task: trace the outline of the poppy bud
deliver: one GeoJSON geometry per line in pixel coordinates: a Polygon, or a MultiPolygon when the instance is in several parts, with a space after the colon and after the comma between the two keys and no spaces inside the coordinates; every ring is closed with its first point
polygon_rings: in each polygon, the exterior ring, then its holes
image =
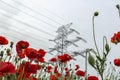
{"type": "Polygon", "coordinates": [[[4,51],[1,51],[0,54],[1,57],[3,57],[4,51]]]}
{"type": "Polygon", "coordinates": [[[10,47],[13,48],[13,46],[14,42],[10,42],[10,47]]]}
{"type": "Polygon", "coordinates": [[[42,70],[45,66],[44,63],[43,65],[41,65],[42,70]]]}
{"type": "Polygon", "coordinates": [[[118,3],[116,6],[116,8],[119,10],[120,7],[118,3]]]}
{"type": "Polygon", "coordinates": [[[11,55],[10,50],[8,47],[7,51],[7,55],[10,56],[11,55]]]}
{"type": "Polygon", "coordinates": [[[23,59],[22,64],[25,65],[26,63],[25,59],[24,61],[23,59]]]}
{"type": "Polygon", "coordinates": [[[110,48],[108,44],[107,45],[106,43],[105,48],[107,52],[107,54],[110,50],[110,48]]]}
{"type": "Polygon", "coordinates": [[[94,67],[95,63],[94,57],[89,53],[88,61],[90,65],[94,67]]]}
{"type": "Polygon", "coordinates": [[[98,16],[100,14],[97,12],[98,11],[94,12],[94,16],[98,16]]]}
{"type": "Polygon", "coordinates": [[[7,53],[11,52],[10,51],[9,47],[7,50],[7,53]]]}

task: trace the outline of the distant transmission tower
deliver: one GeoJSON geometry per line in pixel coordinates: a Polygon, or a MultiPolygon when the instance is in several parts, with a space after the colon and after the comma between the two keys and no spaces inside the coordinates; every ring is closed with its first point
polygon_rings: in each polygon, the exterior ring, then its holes
{"type": "MultiPolygon", "coordinates": [[[[56,32],[57,32],[57,37],[56,35],[55,39],[51,40],[52,39],[48,40],[51,41],[55,43],[55,46],[52,48],[49,49],[51,50],[47,53],[53,54],[51,53],[57,51],[57,54],[63,54],[67,52],[68,54],[69,50],[68,52],[67,49],[70,45],[75,45],[73,46],[78,47],[78,45],[74,43],[80,41],[81,40],[85,42],[87,41],[82,38],[78,36],[74,39],[70,40],[68,40],[68,36],[72,34],[74,31],[77,35],[80,34],[79,32],[72,28],[70,28],[72,24],[73,23],[70,23],[65,25],[59,27],[56,32]]],[[[72,56],[81,55],[83,55],[79,53],[81,52],[72,51],[72,56]]],[[[86,51],[85,49],[84,53],[86,51]]],[[[70,52],[71,54],[71,51],[70,52]]],[[[82,52],[83,54],[83,51],[82,52]]]]}
{"type": "MultiPolygon", "coordinates": [[[[73,57],[75,57],[79,55],[85,58],[85,68],[86,74],[87,74],[87,65],[88,67],[87,62],[87,55],[89,51],[94,51],[91,49],[87,49],[80,51],[81,50],[75,51],[68,51],[67,48],[71,45],[75,45],[73,46],[78,47],[78,45],[74,43],[80,41],[81,40],[85,42],[87,41],[85,40],[81,37],[77,36],[78,37],[74,37],[76,38],[71,40],[68,39],[69,35],[71,35],[74,31],[77,35],[80,34],[79,32],[74,29],[70,28],[72,24],[73,23],[68,23],[70,24],[64,25],[58,28],[56,32],[57,32],[57,37],[56,35],[55,39],[51,40],[52,39],[48,40],[51,41],[55,43],[55,45],[52,49],[51,47],[50,50],[48,53],[52,54],[53,51],[55,55],[55,51],[57,51],[57,55],[60,54],[62,54],[67,53],[71,55],[74,60],[77,60],[73,57]]],[[[88,76],[86,75],[86,79],[87,77],[88,76]]]]}

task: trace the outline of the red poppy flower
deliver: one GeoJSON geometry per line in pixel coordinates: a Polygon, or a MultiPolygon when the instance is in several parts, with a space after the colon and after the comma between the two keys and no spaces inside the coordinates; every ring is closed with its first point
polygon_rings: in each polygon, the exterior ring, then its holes
{"type": "Polygon", "coordinates": [[[67,76],[66,78],[65,76],[64,80],[68,80],[67,76]]]}
{"type": "Polygon", "coordinates": [[[120,58],[116,58],[118,59],[114,59],[114,64],[119,67],[120,67],[120,58]]]}
{"type": "Polygon", "coordinates": [[[37,64],[36,63],[37,69],[38,70],[42,69],[41,68],[41,65],[37,64]]]}
{"type": "Polygon", "coordinates": [[[15,74],[16,72],[15,67],[12,63],[8,62],[0,62],[0,73],[3,74],[7,73],[11,74],[15,74]]]}
{"type": "Polygon", "coordinates": [[[75,71],[76,70],[80,69],[79,68],[79,65],[76,65],[75,71]]]}
{"type": "Polygon", "coordinates": [[[69,71],[65,71],[65,77],[69,77],[70,73],[69,71]]]}
{"type": "Polygon", "coordinates": [[[36,64],[32,64],[29,62],[24,63],[26,64],[20,64],[19,72],[21,73],[24,69],[24,72],[29,73],[31,73],[36,74],[38,69],[38,66],[36,64]]]}
{"type": "Polygon", "coordinates": [[[57,80],[57,77],[54,75],[50,75],[50,80],[57,80]]]}
{"type": "Polygon", "coordinates": [[[68,54],[64,54],[62,55],[58,55],[58,58],[61,62],[66,63],[68,61],[72,60],[72,57],[68,54]]]}
{"type": "Polygon", "coordinates": [[[55,58],[51,58],[50,61],[52,62],[56,62],[58,60],[55,58]]]}
{"type": "Polygon", "coordinates": [[[44,57],[46,53],[43,49],[39,49],[37,55],[36,60],[34,61],[44,63],[45,61],[44,62],[44,57]]]}
{"type": "Polygon", "coordinates": [[[45,62],[44,58],[38,58],[37,56],[37,60],[36,58],[35,62],[39,62],[44,63],[45,62]]]}
{"type": "Polygon", "coordinates": [[[19,72],[18,80],[22,80],[23,78],[24,80],[30,79],[30,75],[31,75],[31,73],[25,72],[23,70],[22,72],[19,72]],[[24,73],[23,72],[24,72],[24,73]]]}
{"type": "Polygon", "coordinates": [[[54,73],[58,73],[58,66],[55,66],[54,71],[54,73]]]}
{"type": "Polygon", "coordinates": [[[85,72],[81,70],[77,70],[76,73],[77,76],[85,76],[85,72]]]}
{"type": "Polygon", "coordinates": [[[94,76],[90,76],[86,79],[89,80],[99,80],[98,77],[94,76]]]}
{"type": "Polygon", "coordinates": [[[24,50],[24,54],[31,60],[33,60],[37,58],[37,50],[36,50],[32,48],[27,48],[24,50]]]}
{"type": "Polygon", "coordinates": [[[38,52],[38,57],[40,58],[44,57],[46,53],[43,49],[39,49],[38,52]]]}
{"type": "Polygon", "coordinates": [[[29,48],[29,43],[25,41],[19,41],[16,45],[16,49],[17,53],[20,58],[24,58],[25,57],[25,53],[24,55],[23,50],[27,48],[28,46],[29,48]]]}
{"type": "Polygon", "coordinates": [[[61,73],[57,72],[59,73],[56,73],[56,77],[59,78],[57,77],[61,77],[61,73]]]}
{"type": "Polygon", "coordinates": [[[118,33],[114,33],[114,35],[111,39],[111,42],[116,44],[120,42],[120,32],[116,32],[118,33]]]}
{"type": "Polygon", "coordinates": [[[47,66],[47,72],[50,73],[52,69],[52,66],[47,66]]]}
{"type": "Polygon", "coordinates": [[[0,37],[0,45],[7,45],[8,43],[8,41],[5,37],[1,36],[0,37]]]}
{"type": "Polygon", "coordinates": [[[31,73],[32,74],[36,74],[38,69],[38,66],[35,64],[31,64],[30,62],[27,62],[20,64],[20,66],[18,71],[19,75],[18,80],[25,79],[26,78],[30,78],[31,73]]]}
{"type": "Polygon", "coordinates": [[[66,71],[70,70],[66,67],[65,70],[66,71]]]}
{"type": "Polygon", "coordinates": [[[38,80],[38,79],[34,77],[30,77],[29,80],[38,80]]]}

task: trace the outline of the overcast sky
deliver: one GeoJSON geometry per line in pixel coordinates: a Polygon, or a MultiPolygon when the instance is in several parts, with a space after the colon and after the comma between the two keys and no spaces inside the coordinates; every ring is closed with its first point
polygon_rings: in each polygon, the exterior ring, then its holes
{"type": "MultiPolygon", "coordinates": [[[[119,4],[119,0],[0,0],[0,35],[2,35],[6,36],[9,40],[17,42],[17,41],[22,40],[26,40],[30,42],[31,46],[31,47],[35,47],[36,49],[43,48],[46,50],[53,46],[53,43],[49,42],[48,39],[54,39],[55,35],[57,35],[55,31],[62,25],[65,25],[71,22],[74,24],[70,27],[75,29],[80,32],[80,36],[87,40],[87,44],[82,42],[78,43],[79,47],[78,50],[83,50],[87,48],[95,48],[93,43],[92,28],[92,17],[94,12],[97,11],[99,12],[99,16],[95,18],[95,26],[96,38],[99,49],[102,51],[102,38],[105,34],[106,37],[107,35],[108,41],[111,47],[111,51],[109,56],[108,61],[112,61],[115,58],[120,57],[120,52],[119,47],[120,49],[120,44],[117,45],[117,46],[111,43],[110,44],[110,39],[113,35],[115,32],[120,31],[120,21],[119,17],[118,12],[115,6],[119,4]]],[[[78,61],[80,65],[84,63],[84,59],[80,57],[76,57],[78,58],[77,63],[78,61]]],[[[83,65],[80,67],[84,69],[84,66],[83,65]]],[[[73,36],[76,35],[75,33],[73,36]]]]}

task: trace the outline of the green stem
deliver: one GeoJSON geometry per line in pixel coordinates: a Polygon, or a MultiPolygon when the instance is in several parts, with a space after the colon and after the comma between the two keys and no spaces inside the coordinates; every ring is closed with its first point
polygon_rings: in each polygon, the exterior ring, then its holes
{"type": "MultiPolygon", "coordinates": [[[[104,53],[105,43],[105,41],[107,45],[107,40],[106,36],[103,36],[103,55],[104,53]]],[[[102,70],[103,70],[101,74],[100,72],[101,79],[103,80],[103,74],[104,70],[102,68],[103,66],[104,68],[105,62],[103,59],[104,63],[101,63],[101,71],[102,70]]],[[[108,56],[105,56],[105,60],[106,58],[108,56]]]]}
{"type": "Polygon", "coordinates": [[[118,9],[119,17],[120,19],[120,5],[118,5],[120,4],[116,5],[117,9],[118,9]]]}
{"type": "Polygon", "coordinates": [[[2,61],[6,61],[8,56],[7,55],[6,53],[5,59],[2,61]]]}
{"type": "Polygon", "coordinates": [[[63,37],[64,39],[63,33],[63,29],[62,32],[62,56],[64,52],[64,47],[63,44],[64,40],[63,37]]]}
{"type": "Polygon", "coordinates": [[[105,40],[107,44],[107,40],[106,36],[103,36],[103,52],[104,54],[104,50],[105,46],[104,48],[105,44],[105,40]]]}
{"type": "Polygon", "coordinates": [[[120,17],[120,9],[119,11],[119,19],[120,17]]]}
{"type": "Polygon", "coordinates": [[[19,74],[18,79],[21,80],[22,80],[22,79],[24,75],[25,66],[23,66],[23,69],[21,73],[19,74]]]}
{"type": "Polygon", "coordinates": [[[95,17],[94,15],[92,19],[93,31],[93,36],[94,42],[98,55],[100,56],[99,52],[96,41],[95,35],[94,22],[94,17],[95,17]]]}
{"type": "Polygon", "coordinates": [[[3,76],[0,76],[0,80],[4,79],[3,78],[3,76]]]}
{"type": "Polygon", "coordinates": [[[103,73],[100,75],[102,80],[103,80],[103,73]]]}
{"type": "Polygon", "coordinates": [[[85,67],[86,73],[85,79],[87,79],[87,65],[88,67],[87,62],[87,51],[86,53],[85,63],[85,67]]]}
{"type": "Polygon", "coordinates": [[[119,14],[119,19],[120,17],[120,4],[119,6],[119,10],[118,8],[119,14]]]}

